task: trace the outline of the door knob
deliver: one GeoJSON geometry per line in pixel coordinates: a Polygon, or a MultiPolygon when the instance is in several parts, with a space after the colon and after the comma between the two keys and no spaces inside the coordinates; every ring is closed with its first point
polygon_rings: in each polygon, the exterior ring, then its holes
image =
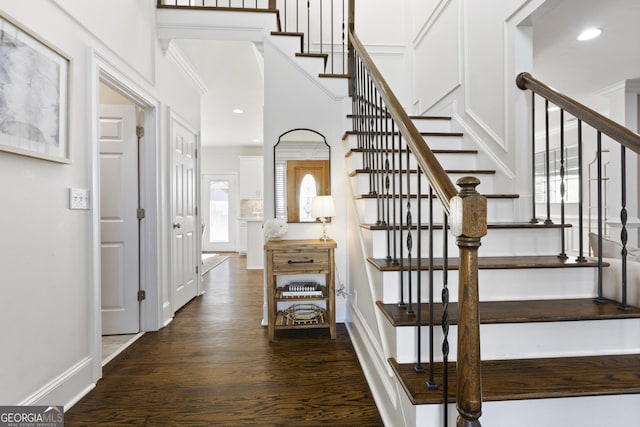
{"type": "Polygon", "coordinates": [[[181,228],[181,224],[179,223],[173,223],[173,227],[174,229],[179,228],[181,228]]]}

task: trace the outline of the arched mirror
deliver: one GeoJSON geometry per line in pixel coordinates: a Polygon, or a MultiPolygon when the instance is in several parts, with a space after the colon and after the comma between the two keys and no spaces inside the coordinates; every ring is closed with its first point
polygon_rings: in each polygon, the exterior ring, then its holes
{"type": "Polygon", "coordinates": [[[289,222],[315,222],[317,218],[311,217],[311,200],[316,196],[331,194],[330,189],[330,148],[322,134],[308,129],[295,129],[282,134],[274,148],[275,217],[283,219],[289,222]]]}

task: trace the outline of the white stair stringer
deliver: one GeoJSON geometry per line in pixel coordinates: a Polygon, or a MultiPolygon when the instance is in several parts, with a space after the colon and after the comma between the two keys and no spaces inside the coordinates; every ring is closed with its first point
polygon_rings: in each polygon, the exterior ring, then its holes
{"type": "Polygon", "coordinates": [[[290,61],[328,94],[334,99],[344,98],[348,97],[348,79],[344,78],[334,78],[320,77],[320,75],[326,72],[323,58],[306,56],[296,56],[296,53],[300,53],[300,41],[299,37],[295,36],[270,35],[267,40],[274,47],[278,50],[290,61]]]}
{"type": "Polygon", "coordinates": [[[412,417],[415,410],[414,406],[406,407],[400,403],[406,398],[406,393],[398,381],[388,362],[391,352],[385,328],[388,322],[384,315],[376,306],[376,301],[380,299],[381,295],[374,276],[378,271],[366,261],[367,254],[362,231],[358,221],[358,206],[351,192],[347,191],[349,198],[355,202],[349,204],[349,221],[356,226],[350,228],[349,239],[351,248],[356,250],[362,255],[348,264],[349,283],[366,283],[369,295],[365,296],[357,293],[350,296],[350,305],[352,316],[347,321],[347,327],[354,347],[384,424],[390,426],[405,426],[412,425],[407,417],[412,417]],[[366,310],[360,309],[366,297],[368,301],[366,310]],[[378,330],[371,329],[374,324],[378,330]]]}

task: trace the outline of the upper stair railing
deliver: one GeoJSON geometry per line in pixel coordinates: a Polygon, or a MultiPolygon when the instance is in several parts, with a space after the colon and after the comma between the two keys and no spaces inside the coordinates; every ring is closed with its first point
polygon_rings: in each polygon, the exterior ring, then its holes
{"type": "MultiPolygon", "coordinates": [[[[640,135],[547,86],[527,73],[520,73],[515,80],[519,89],[531,91],[532,153],[532,192],[546,209],[544,223],[553,223],[552,211],[560,211],[553,216],[558,217],[562,225],[566,224],[565,206],[568,198],[577,206],[578,246],[577,261],[585,261],[584,210],[584,186],[588,184],[591,191],[592,179],[585,180],[583,153],[586,139],[595,140],[595,183],[597,219],[595,226],[597,232],[588,239],[598,259],[597,304],[606,302],[603,287],[603,240],[608,231],[604,222],[604,212],[612,197],[605,197],[605,186],[608,178],[604,176],[603,154],[611,151],[602,149],[603,135],[619,144],[620,236],[621,245],[619,254],[607,254],[608,257],[619,258],[622,264],[620,281],[621,285],[619,296],[621,310],[629,309],[627,298],[627,248],[628,236],[627,223],[628,219],[627,204],[627,162],[629,155],[633,155],[633,162],[637,164],[640,147],[640,135]],[[567,136],[565,112],[577,119],[575,130],[571,129],[571,140],[567,141],[567,136]],[[543,125],[536,122],[536,100],[543,100],[544,118],[543,125]],[[557,106],[557,116],[553,126],[558,129],[550,130],[552,108],[550,104],[557,106]],[[537,148],[544,144],[544,149],[537,148]]],[[[564,232],[559,257],[567,258],[564,232]]],[[[537,222],[535,199],[532,205],[532,222],[537,222]]],[[[591,230],[592,224],[589,218],[587,226],[591,230]]],[[[592,208],[590,199],[588,209],[592,208]]],[[[616,189],[610,188],[610,193],[616,189]]]]}
{"type": "Polygon", "coordinates": [[[272,12],[278,14],[278,32],[302,37],[301,54],[325,58],[325,73],[331,76],[347,74],[346,49],[346,43],[347,5],[346,0],[199,0],[158,0],[157,7],[169,9],[183,8],[217,10],[256,12],[272,12]]]}
{"type": "MultiPolygon", "coordinates": [[[[482,400],[480,358],[478,271],[478,248],[487,228],[486,198],[476,192],[476,188],[480,181],[473,177],[463,177],[456,182],[463,189],[458,191],[426,142],[382,76],[364,46],[355,34],[353,19],[349,20],[349,60],[350,64],[353,126],[358,138],[358,150],[362,152],[364,169],[369,175],[369,198],[376,198],[377,214],[376,226],[387,230],[387,263],[399,266],[400,274],[399,306],[416,319],[415,372],[423,372],[421,348],[423,324],[427,326],[429,333],[428,375],[424,386],[432,390],[442,387],[444,407],[444,426],[448,425],[447,405],[449,400],[448,383],[448,313],[449,293],[447,280],[448,260],[447,235],[449,228],[457,238],[459,250],[459,315],[458,324],[456,401],[458,410],[458,426],[480,426],[482,400]],[[438,382],[434,375],[433,315],[434,300],[433,291],[434,249],[434,201],[442,208],[443,274],[443,306],[442,325],[444,340],[442,344],[443,376],[438,382]],[[429,288],[427,320],[423,322],[422,262],[429,263],[429,288]],[[423,230],[428,230],[428,256],[423,260],[422,251],[423,230]],[[423,176],[429,188],[423,191],[423,176]],[[416,159],[417,166],[411,166],[412,156],[416,159]],[[423,203],[427,211],[423,213],[423,203]]],[[[354,16],[353,0],[350,3],[350,18],[354,16]]]]}

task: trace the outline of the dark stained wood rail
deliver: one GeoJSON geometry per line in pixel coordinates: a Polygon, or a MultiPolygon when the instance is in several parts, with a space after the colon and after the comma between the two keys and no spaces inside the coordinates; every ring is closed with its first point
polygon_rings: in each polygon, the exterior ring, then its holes
{"type": "MultiPolygon", "coordinates": [[[[354,100],[354,106],[359,102],[378,119],[389,117],[404,141],[408,150],[413,154],[421,171],[426,175],[431,188],[424,194],[435,194],[445,213],[451,220],[451,230],[456,237],[459,251],[459,280],[458,284],[459,328],[457,347],[457,427],[479,427],[482,403],[482,380],[481,376],[478,274],[478,249],[487,230],[487,199],[475,190],[480,183],[477,178],[468,176],[458,179],[457,184],[462,188],[459,192],[429,146],[410,118],[381,74],[364,46],[355,33],[353,14],[355,0],[349,0],[349,63],[351,79],[350,92],[354,100]],[[381,105],[377,105],[377,99],[374,103],[358,92],[360,68],[365,69],[366,77],[372,84],[377,97],[381,100],[381,105]],[[384,104],[384,110],[379,109],[384,104]]],[[[407,238],[408,255],[411,260],[411,239],[407,238]]],[[[434,387],[432,370],[428,382],[428,387],[434,387]]],[[[407,207],[407,222],[410,226],[412,214],[407,207]]],[[[416,348],[420,348],[420,333],[418,333],[416,348]]],[[[421,371],[419,353],[416,371],[421,371]]],[[[374,128],[376,133],[382,132],[382,126],[374,128]]],[[[423,196],[418,183],[418,198],[423,196]]],[[[418,227],[420,227],[420,212],[418,208],[418,227]]],[[[419,305],[421,300],[419,293],[416,299],[419,305]]],[[[360,111],[352,111],[356,115],[361,115],[360,111]]],[[[389,198],[387,194],[377,199],[389,198]]],[[[404,197],[400,187],[400,197],[404,197]]],[[[445,425],[448,417],[445,412],[445,425]]],[[[408,298],[411,305],[411,293],[408,298]]]]}
{"type": "Polygon", "coordinates": [[[572,115],[583,122],[588,124],[636,153],[640,154],[640,135],[619,124],[565,95],[557,91],[540,81],[536,79],[529,73],[523,72],[518,75],[516,79],[516,83],[519,88],[523,90],[530,90],[546,99],[572,115]]]}
{"type": "Polygon", "coordinates": [[[400,133],[411,149],[422,169],[427,176],[435,192],[440,198],[446,212],[450,213],[449,202],[458,192],[432,151],[424,142],[423,136],[417,129],[378,69],[364,46],[355,34],[350,31],[348,40],[363,62],[380,95],[397,125],[400,133]]]}

